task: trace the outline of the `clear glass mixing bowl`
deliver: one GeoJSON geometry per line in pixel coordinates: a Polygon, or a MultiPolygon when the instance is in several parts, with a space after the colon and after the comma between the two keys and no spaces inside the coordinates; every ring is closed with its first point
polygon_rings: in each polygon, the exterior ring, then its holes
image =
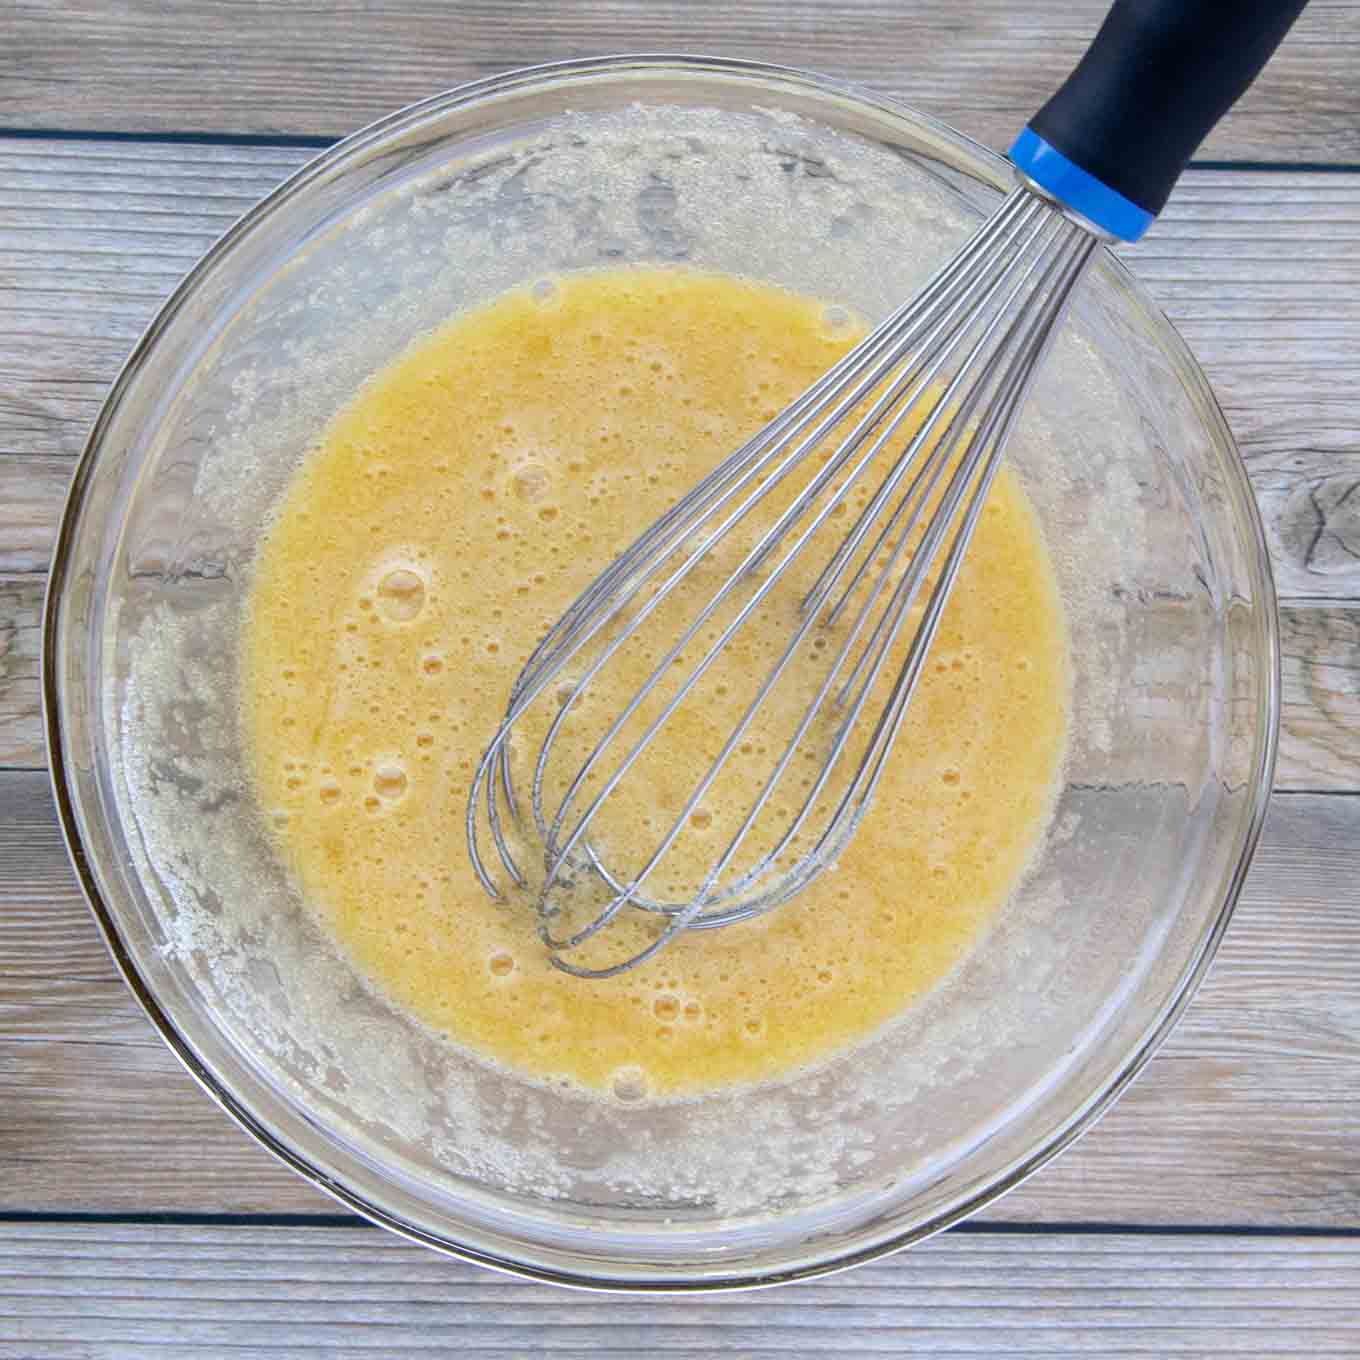
{"type": "Polygon", "coordinates": [[[432,1246],[529,1275],[602,1287],[697,1288],[783,1281],[867,1258],[918,1239],[987,1203],[1067,1145],[1130,1080],[1183,1009],[1225,926],[1261,824],[1271,780],[1277,712],[1277,632],[1267,556],[1243,466],[1201,372],[1168,322],[1113,257],[1099,260],[1011,451],[1046,528],[1070,618],[1076,683],[1071,754],[1057,814],[1035,869],[968,960],[925,1001],[872,1041],[790,1081],[690,1102],[617,1107],[500,1072],[455,1049],[376,997],[316,928],[271,852],[244,775],[236,715],[236,634],[254,550],[274,499],[327,420],[363,379],[432,325],[508,286],[558,270],[625,261],[681,261],[758,276],[882,315],[955,248],[1009,182],[1004,162],[929,118],[814,76],[739,62],[645,57],[566,64],[496,77],[414,106],[350,138],[295,175],[229,232],[171,297],[114,386],[79,464],[56,551],[48,606],[44,684],[55,791],[75,864],[109,945],[139,1000],[188,1069],[249,1132],[314,1183],[366,1215],[432,1246]]]}

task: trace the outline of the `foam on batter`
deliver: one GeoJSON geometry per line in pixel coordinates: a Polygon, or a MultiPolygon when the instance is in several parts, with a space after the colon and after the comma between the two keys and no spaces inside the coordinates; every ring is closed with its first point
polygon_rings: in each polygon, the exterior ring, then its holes
{"type": "MultiPolygon", "coordinates": [[[[258,799],[301,891],[361,971],[390,998],[461,1045],[526,1072],[633,1099],[763,1080],[819,1060],[880,1028],[956,965],[1018,882],[1048,820],[1065,745],[1069,680],[1062,608],[1040,531],[1016,479],[1001,471],[870,816],[837,868],[766,919],[684,937],[652,963],[616,979],[585,983],[551,969],[526,906],[492,904],[475,881],[463,842],[462,810],[473,765],[533,644],[593,575],[671,501],[828,367],[860,334],[839,309],[762,284],[680,268],[629,268],[568,275],[511,293],[448,324],[373,378],[334,422],[290,485],[258,558],[241,651],[244,717],[258,799]]],[[[698,743],[679,775],[698,778],[703,742],[698,743]]]]}

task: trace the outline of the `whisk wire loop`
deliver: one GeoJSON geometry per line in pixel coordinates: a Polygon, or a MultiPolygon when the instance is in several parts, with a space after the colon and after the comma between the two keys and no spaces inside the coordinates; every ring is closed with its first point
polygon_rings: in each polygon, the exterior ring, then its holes
{"type": "Polygon", "coordinates": [[[537,904],[539,932],[557,967],[582,977],[606,978],[641,964],[686,930],[715,928],[759,915],[794,895],[834,862],[870,806],[1024,400],[1098,239],[1021,185],[909,304],[894,312],[787,408],[680,499],[594,580],[537,645],[513,687],[505,717],[474,771],[465,819],[470,858],[487,893],[503,896],[480,846],[483,820],[505,873],[537,904]],[[600,814],[674,720],[700,699],[702,681],[843,513],[856,493],[863,503],[801,595],[790,633],[702,773],[676,801],[656,842],[635,867],[621,873],[589,835],[600,814]],[[672,901],[646,890],[770,702],[799,659],[815,655],[825,667],[767,774],[751,781],[740,820],[690,889],[672,901]],[[737,561],[668,643],[588,750],[556,779],[564,736],[599,679],[667,605],[684,603],[683,588],[735,546],[737,561]],[[628,907],[650,914],[661,926],[641,948],[599,966],[567,956],[607,929],[628,907]],[[528,819],[517,796],[510,742],[555,685],[558,703],[532,757],[528,819]],[[738,858],[802,753],[817,762],[785,824],[741,863],[738,858]],[[823,461],[747,548],[736,537],[813,456],[823,461]],[[571,928],[559,900],[581,875],[603,884],[606,898],[571,928]],[[510,824],[543,853],[542,878],[533,886],[511,841],[510,824]],[[898,668],[871,724],[865,713],[894,662],[898,668]],[[882,465],[873,490],[858,491],[862,481],[882,465]],[[813,739],[827,718],[833,723],[828,741],[813,739]],[[706,643],[691,663],[689,651],[701,636],[706,643]]]}
{"type": "MultiPolygon", "coordinates": [[[[686,682],[633,746],[615,773],[582,816],[564,844],[560,839],[561,824],[569,805],[608,743],[650,692],[681,650],[688,645],[722,599],[721,591],[708,610],[703,612],[662,660],[582,766],[562,802],[548,834],[548,843],[558,849],[550,880],[567,859],[597,811],[609,797],[635,759],[644,751],[709,667],[798,556],[829,515],[833,514],[862,469],[873,461],[911,409],[904,403],[851,473],[842,487],[824,506],[787,555],[689,675],[686,682]]],[[[863,537],[941,418],[945,415],[968,366],[967,360],[892,468],[812,592],[800,626],[724,744],[721,751],[691,795],[656,850],[635,879],[617,890],[619,894],[591,927],[563,943],[565,948],[582,942],[614,916],[625,903],[637,900],[637,889],[667,851],[732,754],[819,615],[818,611],[863,537]]],[[[697,895],[706,903],[713,879],[723,870],[786,766],[781,762],[734,841],[716,864],[697,895]]],[[[964,423],[961,412],[950,423],[955,441],[944,441],[932,452],[931,461],[921,474],[931,473],[924,494],[929,494],[945,466],[940,450],[952,448],[964,423]]],[[[787,521],[804,513],[818,492],[819,477],[787,512],[770,534],[780,535],[787,521]]],[[[1005,309],[999,310],[975,342],[970,360],[982,351],[1006,316],[1005,309]]],[[[869,600],[858,625],[843,645],[829,684],[857,636],[873,599],[869,600]]],[[[827,685],[811,706],[793,741],[795,746],[819,708],[827,685]]],[[[748,556],[745,570],[769,554],[764,542],[748,556]]],[[[540,774],[551,750],[552,733],[541,750],[539,766],[540,774]]],[[[741,579],[742,569],[737,569],[724,590],[734,589],[741,579]]],[[[948,345],[926,377],[930,379],[949,353],[948,345]]],[[[1038,262],[1036,258],[1014,288],[1016,294],[1038,262]]],[[[894,388],[883,401],[896,404],[900,394],[894,388]]],[[[947,521],[948,515],[940,515],[934,527],[938,532],[947,521]]],[[[934,539],[923,556],[933,556],[934,539]]],[[[827,466],[837,465],[840,450],[827,466]]],[[[886,579],[886,570],[879,577],[879,587],[886,579]]],[[[964,333],[961,329],[954,337],[955,344],[964,333]]],[[[869,683],[878,673],[876,665],[869,683]]]]}

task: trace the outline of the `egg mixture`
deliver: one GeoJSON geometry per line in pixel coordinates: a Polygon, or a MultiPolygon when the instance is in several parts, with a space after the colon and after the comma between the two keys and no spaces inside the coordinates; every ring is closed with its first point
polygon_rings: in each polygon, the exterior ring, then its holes
{"type": "MultiPolygon", "coordinates": [[[[565,275],[507,294],[428,335],[371,380],[333,421],[288,485],[258,556],[243,626],[242,715],[258,802],[300,893],[362,975],[381,993],[457,1044],[527,1075],[626,1098],[687,1094],[780,1077],[875,1033],[954,969],[1021,879],[1051,816],[1066,740],[1069,680],[1064,616],[1040,528],[1014,472],[1001,468],[869,816],[836,866],[775,912],[751,922],[685,935],[644,966],[603,982],[577,979],[552,968],[528,902],[493,903],[478,884],[467,855],[463,817],[470,774],[536,641],[592,577],[646,525],[862,337],[841,309],[753,281],[687,269],[630,267],[565,275]]],[[[667,750],[672,776],[695,783],[705,770],[705,742],[680,742],[667,750]]],[[[648,922],[623,920],[620,930],[645,942],[648,922]]]]}

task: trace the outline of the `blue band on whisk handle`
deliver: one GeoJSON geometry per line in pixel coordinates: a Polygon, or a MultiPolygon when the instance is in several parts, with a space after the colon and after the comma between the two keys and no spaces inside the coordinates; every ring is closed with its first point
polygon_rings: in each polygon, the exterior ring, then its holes
{"type": "Polygon", "coordinates": [[[1155,220],[1155,215],[1142,208],[1080,167],[1027,126],[1016,139],[1009,152],[1012,163],[1030,179],[1057,200],[1112,236],[1127,242],[1137,241],[1155,220]]]}
{"type": "Polygon", "coordinates": [[[1009,153],[1012,161],[1037,187],[1113,237],[1136,241],[1163,208],[1177,180],[1206,135],[1253,80],[1304,7],[1306,0],[1115,0],[1092,44],[1065,82],[1031,118],[1009,153]]]}

